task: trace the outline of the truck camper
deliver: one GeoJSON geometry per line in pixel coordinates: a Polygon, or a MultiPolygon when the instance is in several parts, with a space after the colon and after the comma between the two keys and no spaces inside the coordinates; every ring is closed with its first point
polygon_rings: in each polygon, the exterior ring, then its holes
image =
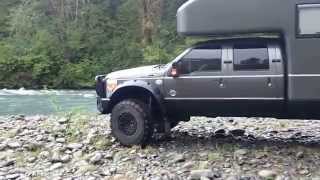
{"type": "Polygon", "coordinates": [[[189,0],[177,12],[177,29],[180,34],[187,36],[199,36],[212,37],[213,40],[198,43],[187,49],[180,55],[166,65],[147,66],[119,71],[96,77],[97,105],[99,111],[104,114],[111,114],[111,126],[113,135],[124,145],[145,144],[154,132],[167,133],[181,121],[188,121],[191,116],[229,116],[295,118],[320,118],[320,0],[189,0]]]}
{"type": "Polygon", "coordinates": [[[237,35],[260,34],[266,34],[270,33],[279,34],[278,42],[283,45],[280,49],[283,57],[284,70],[283,77],[284,91],[282,96],[287,105],[286,110],[296,114],[300,113],[304,116],[314,114],[310,111],[318,111],[320,99],[320,4],[320,0],[222,0],[190,0],[178,9],[177,17],[178,25],[177,29],[180,34],[190,36],[204,36],[225,37],[237,35]]]}

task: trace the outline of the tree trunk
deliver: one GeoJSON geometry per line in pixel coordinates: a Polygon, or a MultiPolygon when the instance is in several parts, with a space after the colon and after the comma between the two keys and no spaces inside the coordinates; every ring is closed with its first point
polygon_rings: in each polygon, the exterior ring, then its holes
{"type": "Polygon", "coordinates": [[[162,10],[163,0],[142,0],[142,10],[143,8],[142,15],[142,26],[143,38],[143,42],[146,46],[146,44],[151,44],[153,40],[153,36],[156,32],[157,33],[158,28],[157,28],[160,23],[161,12],[162,10]]]}

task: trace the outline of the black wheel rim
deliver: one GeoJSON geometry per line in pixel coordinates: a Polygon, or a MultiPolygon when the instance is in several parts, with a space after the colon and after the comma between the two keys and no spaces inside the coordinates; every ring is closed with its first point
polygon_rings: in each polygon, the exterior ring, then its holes
{"type": "Polygon", "coordinates": [[[120,131],[124,133],[124,134],[128,136],[132,136],[136,131],[137,127],[137,122],[133,115],[132,115],[129,113],[122,113],[119,117],[119,127],[120,131]]]}

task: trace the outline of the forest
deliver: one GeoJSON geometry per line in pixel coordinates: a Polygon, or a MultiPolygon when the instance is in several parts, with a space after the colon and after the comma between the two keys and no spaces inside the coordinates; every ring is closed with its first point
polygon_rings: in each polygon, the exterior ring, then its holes
{"type": "Polygon", "coordinates": [[[92,88],[94,84],[94,77],[98,74],[105,74],[116,70],[149,64],[165,63],[171,60],[184,49],[194,41],[180,36],[176,32],[176,10],[187,0],[0,0],[0,88],[27,88],[40,89],[44,88],[71,89],[92,88]]]}

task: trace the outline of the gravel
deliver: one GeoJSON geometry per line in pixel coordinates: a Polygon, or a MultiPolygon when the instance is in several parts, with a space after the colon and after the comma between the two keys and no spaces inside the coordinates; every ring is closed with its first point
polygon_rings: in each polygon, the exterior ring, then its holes
{"type": "Polygon", "coordinates": [[[274,179],[278,180],[305,179],[320,179],[320,121],[312,120],[280,120],[269,118],[216,118],[194,117],[189,122],[181,123],[174,128],[170,138],[158,136],[151,144],[145,147],[136,146],[132,147],[121,146],[111,135],[109,124],[109,117],[91,114],[68,114],[64,116],[22,116],[0,117],[0,179],[115,179],[128,180],[134,179],[171,180],[190,179],[247,180],[274,179]]]}

